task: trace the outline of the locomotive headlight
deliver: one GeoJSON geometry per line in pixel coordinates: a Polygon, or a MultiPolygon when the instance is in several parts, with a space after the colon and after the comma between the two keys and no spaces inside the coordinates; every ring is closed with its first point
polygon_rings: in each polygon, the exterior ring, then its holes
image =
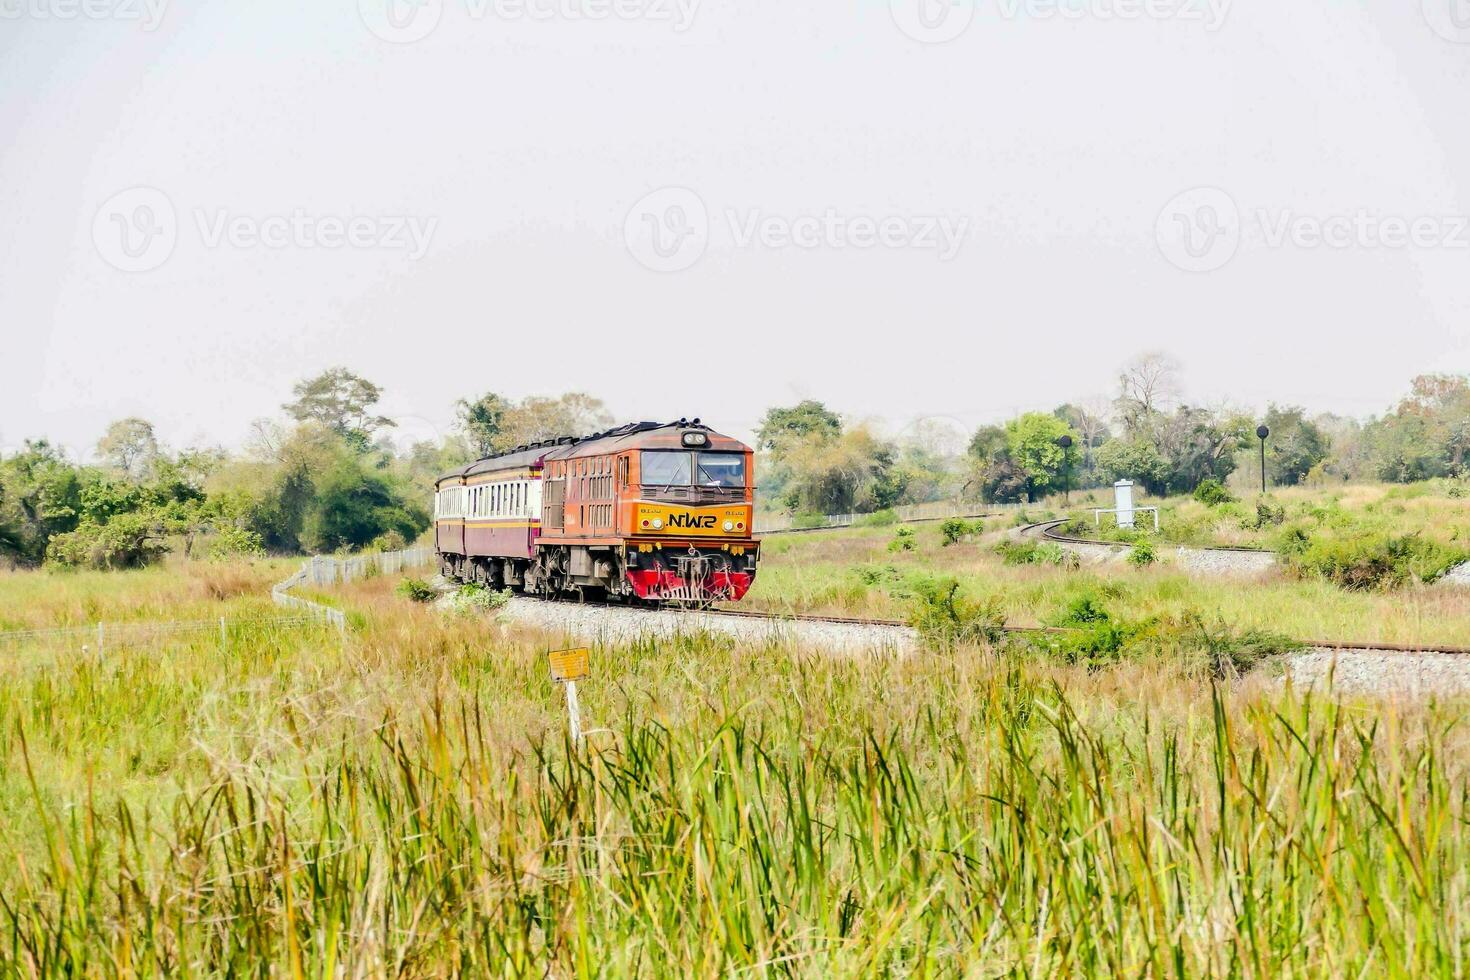
{"type": "Polygon", "coordinates": [[[723,523],[723,529],[726,533],[734,531],[735,525],[733,521],[727,520],[723,523]]]}
{"type": "Polygon", "coordinates": [[[663,520],[659,518],[654,518],[652,521],[652,526],[654,530],[660,530],[663,526],[663,520]]]}

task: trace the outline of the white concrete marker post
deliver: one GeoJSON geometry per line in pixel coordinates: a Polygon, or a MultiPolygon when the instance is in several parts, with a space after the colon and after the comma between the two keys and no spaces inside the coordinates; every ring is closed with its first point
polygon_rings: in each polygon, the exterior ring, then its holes
{"type": "Polygon", "coordinates": [[[588,648],[575,648],[561,651],[552,651],[548,654],[551,678],[565,686],[569,719],[570,734],[574,747],[581,749],[584,736],[582,729],[576,682],[587,677],[590,671],[588,648]]]}

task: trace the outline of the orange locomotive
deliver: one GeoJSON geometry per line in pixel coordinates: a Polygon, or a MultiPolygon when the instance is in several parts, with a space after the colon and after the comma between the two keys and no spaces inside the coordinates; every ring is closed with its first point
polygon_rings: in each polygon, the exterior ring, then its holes
{"type": "Polygon", "coordinates": [[[527,446],[481,460],[441,477],[436,483],[434,539],[445,577],[546,596],[607,597],[637,601],[701,603],[742,599],[755,578],[759,544],[754,535],[754,470],[752,449],[736,440],[714,432],[697,420],[668,423],[634,423],[583,438],[568,437],[527,446]]]}

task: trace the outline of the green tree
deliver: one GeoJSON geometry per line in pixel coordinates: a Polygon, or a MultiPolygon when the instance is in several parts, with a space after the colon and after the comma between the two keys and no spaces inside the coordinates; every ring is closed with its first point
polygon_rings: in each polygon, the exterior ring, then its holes
{"type": "Polygon", "coordinates": [[[81,519],[83,485],[79,468],[67,462],[58,449],[44,440],[26,442],[22,451],[0,462],[0,525],[3,553],[15,562],[30,565],[39,563],[45,556],[49,541],[53,536],[75,530],[81,519]]]}
{"type": "Polygon", "coordinates": [[[487,393],[472,401],[463,399],[457,402],[458,427],[469,440],[471,448],[478,457],[488,456],[496,451],[504,427],[506,415],[511,406],[504,398],[494,393],[487,393]]]}
{"type": "Polygon", "coordinates": [[[371,413],[383,394],[378,386],[342,367],[335,367],[293,386],[295,399],[282,407],[295,421],[318,423],[364,447],[371,434],[381,428],[395,426],[389,418],[371,413]]]}
{"type": "Polygon", "coordinates": [[[757,448],[778,454],[783,448],[806,440],[814,436],[820,439],[831,439],[841,435],[843,428],[840,417],[826,408],[822,403],[814,400],[805,400],[790,408],[769,408],[757,432],[757,448]]]}
{"type": "Polygon", "coordinates": [[[1162,494],[1167,492],[1171,467],[1151,442],[1142,438],[1112,439],[1098,451],[1097,460],[1099,470],[1108,481],[1131,480],[1143,486],[1148,493],[1162,494]]]}
{"type": "Polygon", "coordinates": [[[567,436],[584,436],[611,426],[613,418],[601,400],[585,393],[571,392],[555,398],[536,396],[529,397],[507,408],[501,417],[500,431],[492,442],[493,452],[505,452],[521,445],[567,436]]]}
{"type": "Polygon", "coordinates": [[[407,541],[414,540],[429,524],[427,514],[407,502],[389,478],[379,473],[366,470],[359,459],[343,457],[316,481],[314,501],[306,520],[302,535],[303,543],[312,551],[333,551],[345,548],[359,548],[392,531],[407,541]]]}
{"type": "Polygon", "coordinates": [[[104,462],[130,479],[142,479],[160,456],[160,447],[152,424],[140,418],[127,418],[112,423],[97,444],[97,452],[104,462]]]}
{"type": "Polygon", "coordinates": [[[1279,407],[1271,404],[1264,420],[1271,432],[1267,447],[1267,468],[1270,479],[1275,485],[1290,486],[1300,484],[1311,470],[1328,457],[1330,446],[1327,438],[1319,428],[1306,418],[1305,410],[1299,407],[1279,407]]]}
{"type": "Polygon", "coordinates": [[[1007,422],[1005,429],[1009,456],[1025,476],[1028,503],[1061,485],[1061,474],[1065,459],[1063,450],[1056,440],[1065,435],[1078,439],[1077,435],[1067,423],[1050,414],[1031,412],[1007,422]]]}

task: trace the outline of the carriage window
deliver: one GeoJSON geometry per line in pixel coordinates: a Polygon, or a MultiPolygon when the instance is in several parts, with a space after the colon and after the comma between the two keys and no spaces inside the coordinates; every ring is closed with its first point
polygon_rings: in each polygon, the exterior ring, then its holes
{"type": "Polygon", "coordinates": [[[660,486],[689,486],[691,483],[693,454],[687,452],[677,451],[643,451],[641,458],[641,481],[643,485],[660,486]]]}

